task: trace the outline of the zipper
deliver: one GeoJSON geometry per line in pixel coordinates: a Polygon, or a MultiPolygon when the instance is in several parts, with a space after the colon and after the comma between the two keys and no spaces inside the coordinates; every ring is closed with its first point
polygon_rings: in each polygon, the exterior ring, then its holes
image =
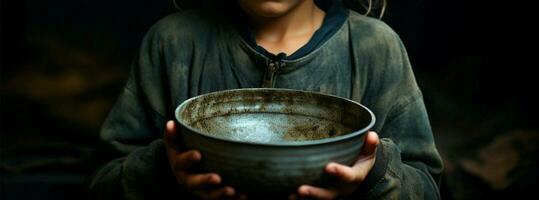
{"type": "Polygon", "coordinates": [[[264,75],[262,87],[265,88],[274,88],[275,86],[275,80],[279,71],[284,67],[285,67],[286,63],[284,61],[285,56],[286,58],[286,54],[282,53],[280,53],[272,59],[267,59],[266,62],[266,70],[264,75]]]}

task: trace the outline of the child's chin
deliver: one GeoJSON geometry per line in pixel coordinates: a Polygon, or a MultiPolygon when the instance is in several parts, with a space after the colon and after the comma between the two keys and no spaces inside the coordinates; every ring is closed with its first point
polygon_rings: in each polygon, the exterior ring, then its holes
{"type": "Polygon", "coordinates": [[[269,1],[271,2],[266,2],[259,6],[259,7],[256,11],[258,15],[265,17],[278,17],[283,15],[289,11],[290,10],[289,5],[286,5],[286,3],[275,2],[269,1]]]}
{"type": "Polygon", "coordinates": [[[266,17],[270,18],[275,17],[279,17],[285,14],[291,10],[294,6],[295,3],[297,3],[296,0],[292,0],[276,1],[266,0],[268,1],[262,0],[264,1],[257,1],[256,3],[252,4],[249,5],[250,9],[252,13],[262,17],[266,17]]]}

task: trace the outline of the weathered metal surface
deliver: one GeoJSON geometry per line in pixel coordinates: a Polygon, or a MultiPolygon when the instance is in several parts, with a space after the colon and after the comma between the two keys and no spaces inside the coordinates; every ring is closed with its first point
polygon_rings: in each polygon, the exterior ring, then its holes
{"type": "Polygon", "coordinates": [[[364,134],[375,122],[373,113],[358,103],[343,98],[317,93],[283,89],[237,89],[207,94],[190,99],[181,104],[176,111],[176,117],[181,126],[184,145],[187,149],[197,149],[204,155],[201,164],[204,171],[218,172],[227,183],[244,192],[262,195],[287,195],[302,184],[328,184],[323,175],[324,167],[327,163],[333,161],[349,165],[354,162],[363,144],[364,134]]]}

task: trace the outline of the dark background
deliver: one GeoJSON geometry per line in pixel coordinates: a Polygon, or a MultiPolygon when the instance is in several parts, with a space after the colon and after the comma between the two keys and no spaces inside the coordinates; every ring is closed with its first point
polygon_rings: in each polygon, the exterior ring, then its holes
{"type": "MultiPolygon", "coordinates": [[[[88,177],[101,164],[111,158],[108,147],[100,142],[98,136],[99,127],[115,100],[126,79],[129,67],[145,33],[157,20],[176,10],[171,1],[132,0],[128,1],[82,0],[77,1],[63,0],[1,0],[1,7],[0,135],[0,199],[77,199],[86,194],[88,177]]],[[[439,150],[446,166],[441,189],[444,199],[491,199],[520,197],[532,193],[539,183],[539,136],[537,124],[537,103],[536,42],[529,5],[493,1],[401,0],[390,0],[389,9],[384,19],[401,37],[407,48],[419,83],[424,93],[439,150]]]]}

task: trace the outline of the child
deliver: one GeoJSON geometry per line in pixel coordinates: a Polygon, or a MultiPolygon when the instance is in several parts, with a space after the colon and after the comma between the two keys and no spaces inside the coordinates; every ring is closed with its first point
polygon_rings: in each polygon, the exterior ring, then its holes
{"type": "Polygon", "coordinates": [[[183,101],[191,97],[210,92],[236,88],[273,87],[315,91],[341,96],[362,103],[373,111],[377,118],[373,132],[368,133],[364,147],[358,160],[352,167],[329,162],[324,171],[340,180],[334,187],[324,188],[306,185],[299,187],[296,193],[289,195],[291,199],[306,197],[317,199],[355,198],[378,199],[440,199],[438,184],[442,168],[442,163],[436,149],[421,93],[417,85],[405,50],[398,36],[382,22],[347,9],[338,0],[237,0],[220,6],[221,12],[185,10],[164,18],[149,31],[142,45],[139,58],[132,70],[126,86],[102,127],[101,137],[127,156],[112,161],[97,171],[90,186],[95,198],[156,199],[175,195],[179,198],[217,199],[226,198],[246,198],[232,187],[224,185],[218,173],[196,173],[192,167],[203,155],[196,151],[179,152],[173,140],[177,132],[173,111],[183,101]]]}

